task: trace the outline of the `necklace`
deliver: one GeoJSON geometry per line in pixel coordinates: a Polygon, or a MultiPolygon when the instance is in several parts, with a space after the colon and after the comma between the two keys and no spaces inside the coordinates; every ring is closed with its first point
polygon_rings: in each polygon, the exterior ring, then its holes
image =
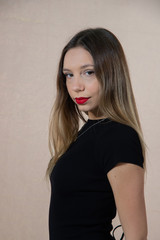
{"type": "MultiPolygon", "coordinates": [[[[94,126],[104,121],[105,120],[107,120],[105,119],[107,118],[103,119],[95,123],[88,128],[82,133],[77,137],[77,139],[83,135],[85,133],[94,126]]],[[[111,120],[107,122],[107,123],[111,122],[111,120]]],[[[84,126],[83,126],[81,130],[82,130],[84,126]]]]}

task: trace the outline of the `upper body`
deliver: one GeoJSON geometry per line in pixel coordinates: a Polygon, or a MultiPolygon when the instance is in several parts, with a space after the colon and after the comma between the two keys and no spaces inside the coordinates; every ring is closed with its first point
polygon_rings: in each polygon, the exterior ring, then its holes
{"type": "Polygon", "coordinates": [[[64,49],[60,60],[57,81],[57,96],[55,106],[50,124],[50,148],[54,145],[55,153],[49,165],[48,170],[50,174],[52,192],[51,196],[49,222],[50,240],[65,240],[70,239],[83,240],[87,239],[98,240],[112,239],[110,233],[112,229],[112,219],[115,217],[117,208],[126,240],[147,240],[147,227],[144,194],[144,165],[145,149],[137,111],[129,76],[126,60],[120,43],[112,33],[104,29],[89,29],[76,34],[66,46],[64,49]],[[78,132],[78,125],[79,117],[84,120],[82,112],[88,115],[89,119],[82,129],[78,132]]]}
{"type": "MultiPolygon", "coordinates": [[[[135,205],[137,200],[137,196],[141,203],[142,188],[138,179],[139,186],[136,186],[136,176],[133,177],[134,171],[143,172],[143,157],[140,142],[137,133],[131,128],[122,124],[111,121],[108,119],[101,120],[88,120],[80,132],[76,141],[72,143],[68,150],[59,160],[56,164],[51,175],[51,180],[52,192],[50,208],[50,235],[51,239],[60,240],[74,239],[81,240],[89,239],[96,240],[102,240],[109,239],[110,233],[112,229],[112,220],[116,214],[116,207],[114,195],[112,189],[112,184],[118,198],[124,200],[121,202],[117,199],[124,212],[127,205],[131,216],[129,216],[125,213],[120,214],[122,221],[131,222],[131,228],[134,227],[134,217],[140,216],[143,209],[143,203],[137,206],[137,213],[132,205],[133,199],[135,205]],[[116,176],[114,169],[118,168],[122,173],[121,178],[127,180],[127,188],[123,180],[115,180],[116,176]],[[123,220],[123,215],[127,218],[123,220]],[[131,209],[133,207],[133,213],[131,209]]],[[[144,219],[139,218],[139,221],[144,219]]]]}

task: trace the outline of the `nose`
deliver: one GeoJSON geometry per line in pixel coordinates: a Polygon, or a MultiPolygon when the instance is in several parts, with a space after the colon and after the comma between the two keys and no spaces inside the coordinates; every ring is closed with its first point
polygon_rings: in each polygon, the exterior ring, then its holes
{"type": "Polygon", "coordinates": [[[72,86],[72,90],[76,92],[83,91],[84,91],[85,87],[84,81],[83,80],[81,76],[74,76],[73,85],[72,86]]]}

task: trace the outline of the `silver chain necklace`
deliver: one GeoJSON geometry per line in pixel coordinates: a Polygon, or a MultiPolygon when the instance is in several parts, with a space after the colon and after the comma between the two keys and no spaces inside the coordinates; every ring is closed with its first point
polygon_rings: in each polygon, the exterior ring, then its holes
{"type": "MultiPolygon", "coordinates": [[[[95,123],[88,128],[81,134],[78,136],[76,140],[80,137],[90,129],[94,126],[104,121],[105,120],[107,120],[105,119],[107,118],[103,119],[95,123]]],[[[107,122],[107,123],[111,122],[111,120],[107,122]]],[[[83,126],[81,130],[82,130],[84,126],[83,126]]]]}

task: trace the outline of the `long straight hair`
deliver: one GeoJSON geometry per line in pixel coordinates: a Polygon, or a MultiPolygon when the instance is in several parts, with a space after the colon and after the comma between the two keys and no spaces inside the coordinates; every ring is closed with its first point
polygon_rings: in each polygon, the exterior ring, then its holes
{"type": "Polygon", "coordinates": [[[99,110],[103,115],[112,120],[129,126],[137,131],[141,143],[144,160],[145,160],[145,145],[136,105],[130,79],[128,67],[123,49],[119,41],[114,34],[107,30],[102,28],[91,28],[79,32],[72,38],[64,48],[62,52],[59,64],[57,76],[57,94],[55,102],[50,114],[49,131],[49,148],[51,155],[51,159],[48,166],[47,174],[50,175],[55,164],[63,153],[64,154],[72,142],[76,139],[79,128],[79,119],[85,120],[82,114],[79,110],[77,106],[72,100],[69,95],[66,86],[66,80],[63,71],[63,65],[65,54],[71,49],[77,47],[82,47],[90,53],[93,59],[95,74],[102,88],[99,106],[99,110]]]}

